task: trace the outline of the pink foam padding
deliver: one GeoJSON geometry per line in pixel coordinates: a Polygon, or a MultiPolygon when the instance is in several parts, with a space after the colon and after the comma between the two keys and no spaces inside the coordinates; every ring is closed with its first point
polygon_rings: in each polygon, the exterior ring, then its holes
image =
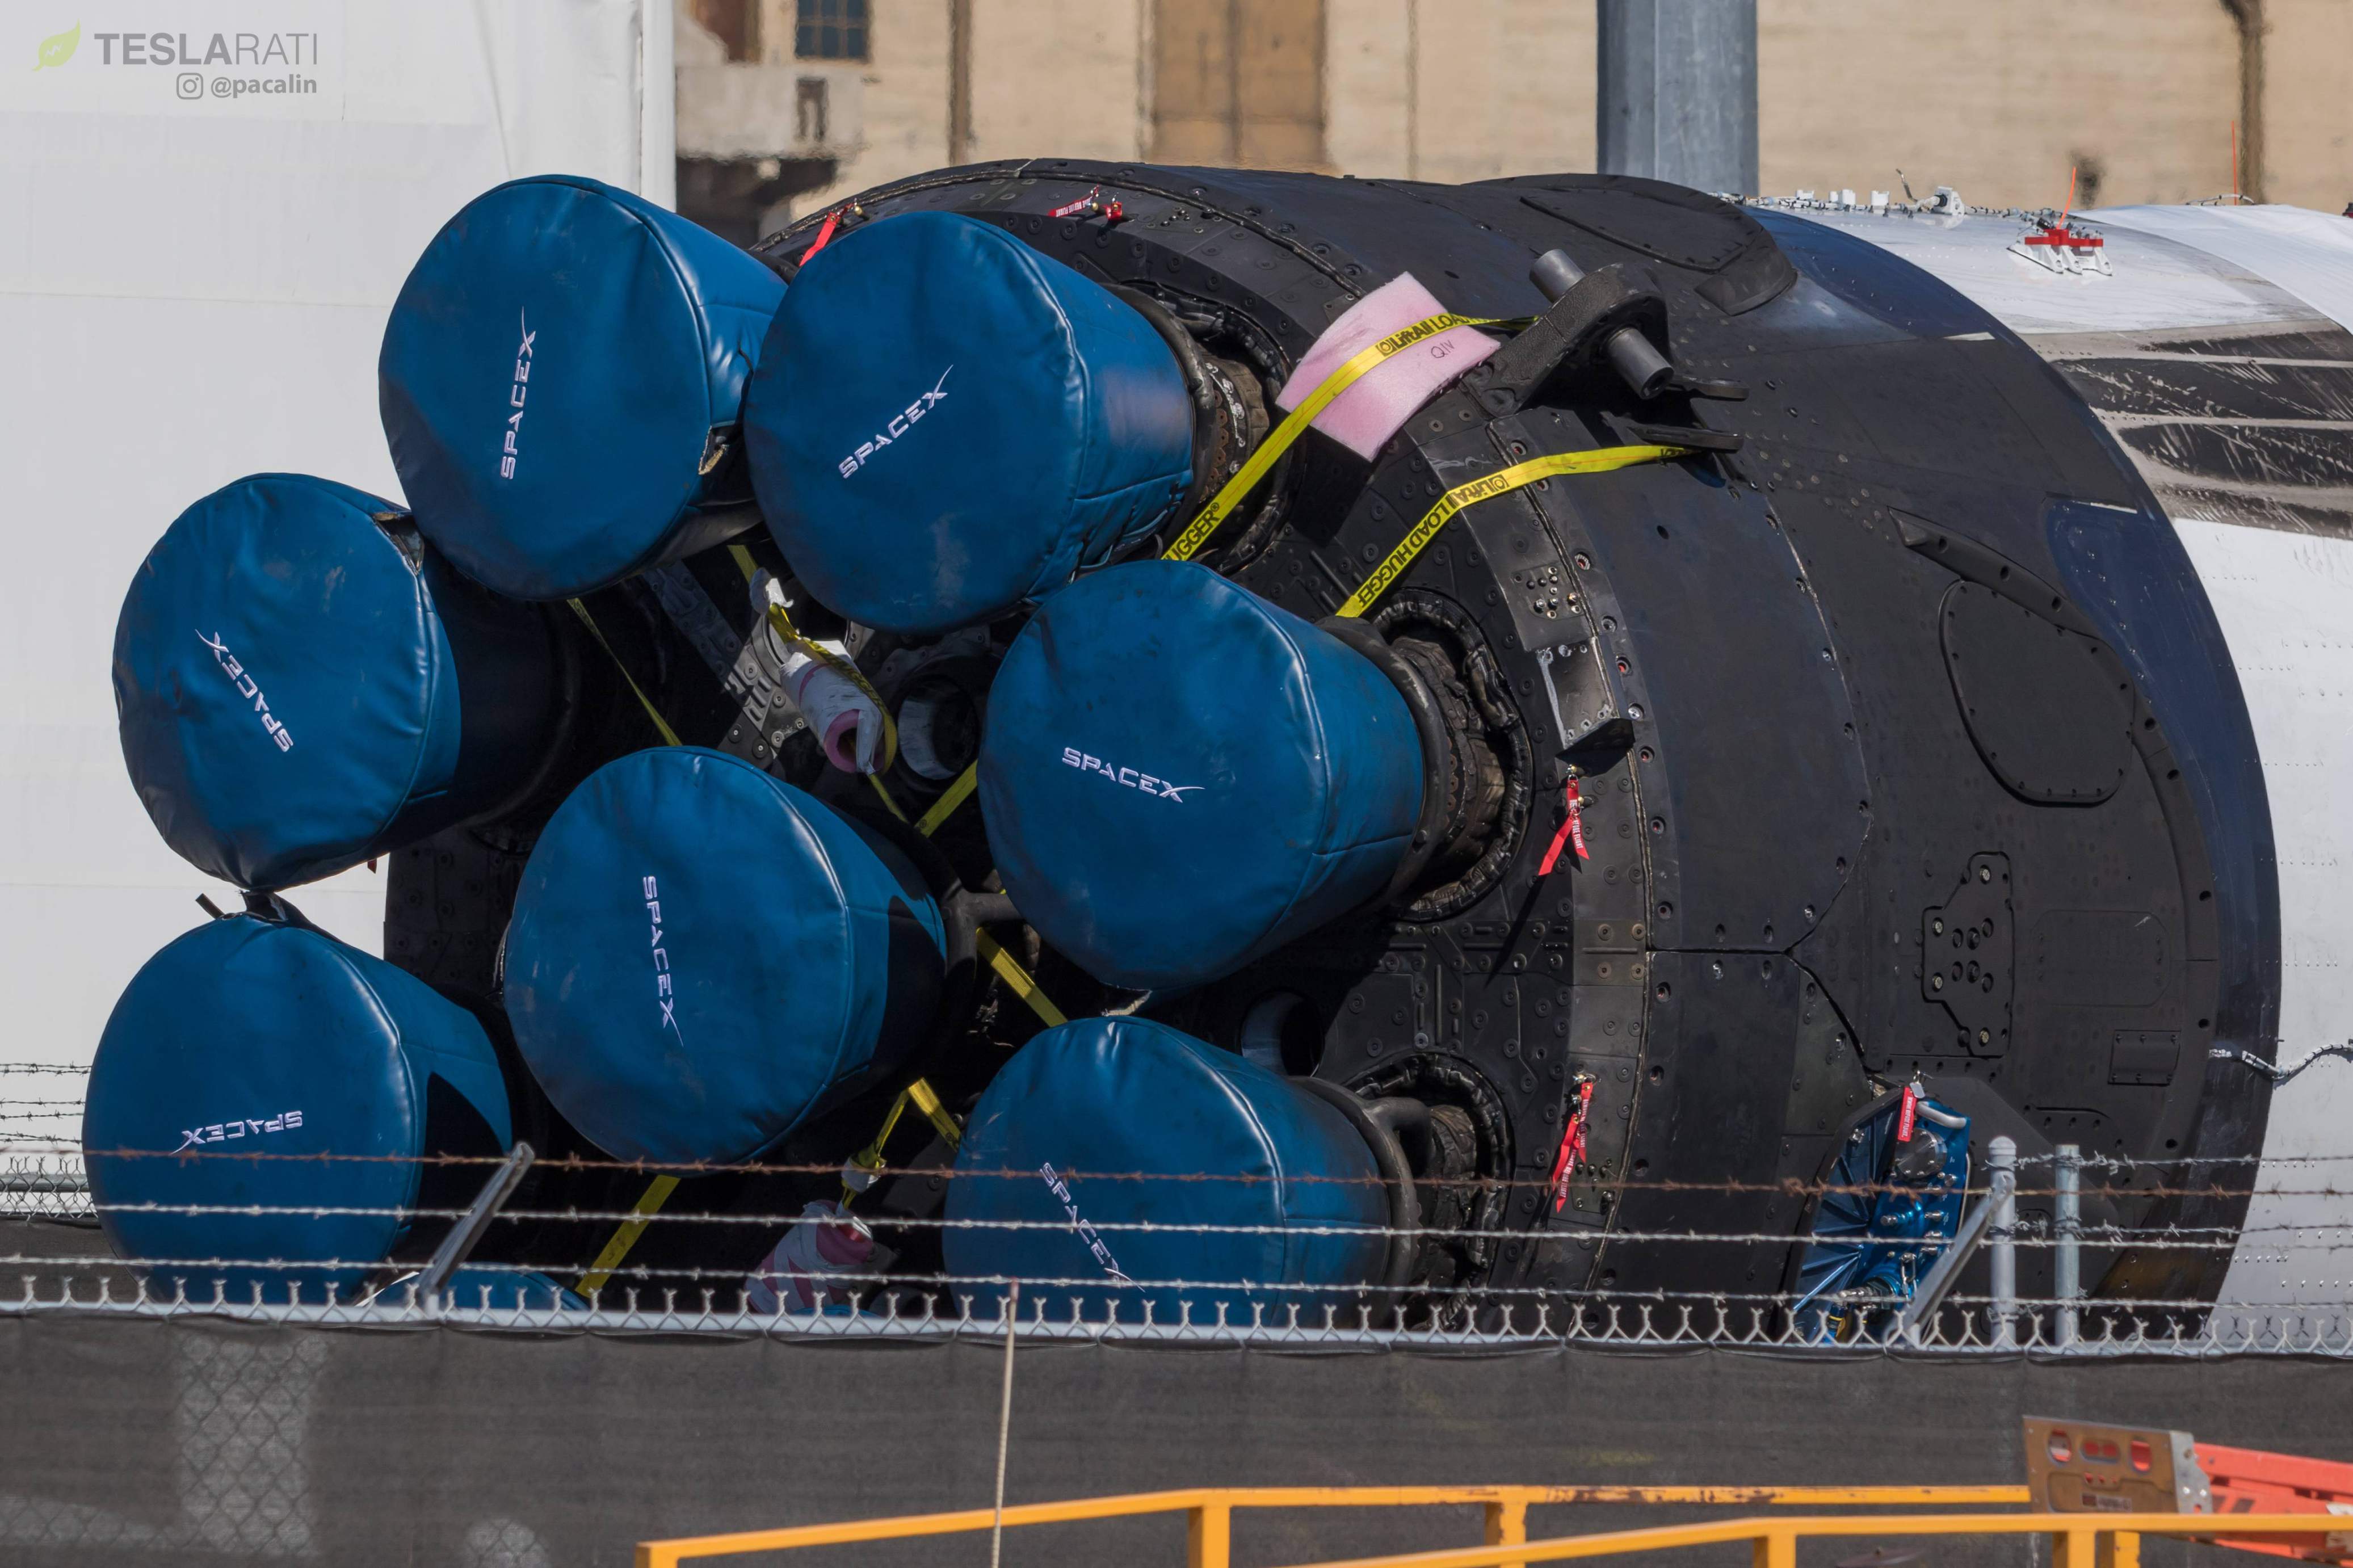
{"type": "Polygon", "coordinates": [[[822,749],[833,766],[842,771],[855,773],[857,769],[855,758],[858,727],[860,716],[858,710],[849,710],[839,714],[826,731],[821,741],[822,749]]]}
{"type": "MultiPolygon", "coordinates": [[[[1493,353],[1500,343],[1475,328],[1456,327],[1402,350],[1356,381],[1314,417],[1312,426],[1368,460],[1441,387],[1493,353]]],[[[1331,372],[1374,342],[1445,310],[1409,272],[1380,287],[1342,314],[1313,344],[1278,395],[1277,404],[1287,413],[1306,399],[1331,372]]]]}

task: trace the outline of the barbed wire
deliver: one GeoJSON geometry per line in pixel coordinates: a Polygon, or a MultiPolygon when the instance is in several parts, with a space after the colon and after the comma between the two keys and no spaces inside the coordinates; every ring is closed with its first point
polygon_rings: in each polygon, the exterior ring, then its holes
{"type": "MultiPolygon", "coordinates": [[[[106,1278],[55,1281],[57,1294],[0,1298],[0,1315],[107,1314],[166,1317],[193,1314],[280,1323],[362,1326],[425,1324],[535,1332],[641,1332],[816,1338],[1029,1337],[1082,1341],[1184,1341],[1232,1345],[1302,1343],[1398,1347],[1532,1347],[1578,1342],[1650,1348],[1751,1348],[1832,1354],[1959,1352],[2065,1355],[2353,1355],[2353,1324],[2341,1313],[2308,1312],[2268,1303],[2216,1303],[2156,1299],[2084,1303],[2082,1332],[2065,1345],[2057,1339],[2055,1300],[2024,1300],[1999,1321],[1989,1299],[1956,1297],[1915,1334],[1899,1339],[1883,1325],[1851,1338],[1829,1339],[1784,1297],[1754,1293],[1617,1292],[1535,1300],[1485,1312],[1360,1299],[1353,1303],[1219,1300],[1157,1300],[1139,1289],[1116,1307],[1103,1280],[1067,1281],[1060,1302],[1042,1292],[1058,1282],[1023,1279],[1023,1313],[1010,1313],[1005,1277],[968,1276],[955,1298],[902,1289],[877,1294],[820,1291],[808,1310],[759,1310],[748,1292],[695,1289],[685,1304],[676,1288],[645,1291],[633,1285],[592,1293],[586,1305],[533,1303],[532,1289],[515,1289],[511,1305],[494,1303],[495,1285],[476,1289],[472,1308],[454,1290],[426,1301],[410,1286],[364,1302],[306,1301],[290,1283],[286,1304],[270,1303],[258,1283],[237,1302],[223,1282],[206,1297],[192,1296],[184,1283],[159,1296],[139,1280],[119,1300],[106,1278]]],[[[1214,1283],[1166,1281],[1158,1290],[1218,1290],[1214,1283]]]]}
{"type": "MultiPolygon", "coordinates": [[[[1931,1195],[1954,1190],[1974,1198],[1988,1190],[1978,1184],[1957,1188],[1892,1182],[1833,1183],[1788,1177],[1770,1182],[1699,1181],[1607,1174],[1579,1172],[1575,1186],[1611,1194],[1758,1194],[1810,1198],[1832,1195],[1931,1195]]],[[[41,1151],[18,1152],[95,1160],[150,1160],[239,1162],[248,1163],[461,1165],[488,1169],[506,1163],[503,1155],[353,1154],[331,1152],[283,1152],[188,1147],[177,1149],[81,1149],[59,1142],[41,1151]]],[[[659,1163],[569,1155],[538,1159],[533,1169],[571,1173],[623,1173],[646,1176],[786,1175],[839,1177],[845,1168],[839,1163],[659,1163]]],[[[1386,1180],[1377,1173],[1353,1175],[1230,1172],[1086,1171],[1055,1167],[1063,1180],[1252,1186],[1291,1185],[1381,1186],[1386,1180]]],[[[2173,1185],[2158,1183],[2115,1184],[2094,1182],[2075,1188],[2081,1196],[2091,1199],[2353,1197],[2353,1187],[2173,1185]]],[[[1027,1180],[1038,1176],[1035,1167],[875,1166],[874,1177],[918,1177],[937,1181],[1027,1180]]],[[[1514,1178],[1478,1175],[1415,1177],[1416,1188],[1437,1193],[1496,1194],[1549,1184],[1531,1173],[1514,1178]]],[[[2020,1184],[2013,1191],[2021,1199],[2056,1198],[2059,1187],[2020,1184]]]]}
{"type": "MultiPolygon", "coordinates": [[[[214,1149],[206,1145],[85,1147],[82,1143],[57,1142],[50,1152],[121,1159],[173,1158],[187,1155],[252,1160],[494,1165],[504,1162],[504,1154],[406,1153],[361,1154],[330,1151],[282,1152],[214,1149]]],[[[837,1163],[759,1161],[657,1161],[583,1154],[543,1157],[537,1163],[554,1166],[628,1170],[651,1174],[780,1174],[820,1173],[839,1168],[837,1163]]],[[[2273,1165],[2353,1164],[2353,1148],[2342,1152],[2293,1154],[2137,1157],[2084,1153],[2076,1161],[2078,1170],[2109,1169],[2133,1171],[2198,1165],[2273,1165]]],[[[2020,1170],[2057,1163],[2056,1153],[2020,1153],[2013,1163],[2020,1170]]],[[[1095,1176],[1125,1174],[1165,1179],[1162,1173],[1087,1173],[1095,1176]]],[[[1285,1177],[1289,1180],[1357,1180],[1311,1176],[1285,1177]]]]}
{"type": "MultiPolygon", "coordinates": [[[[1453,1296],[1448,1286],[1388,1286],[1360,1281],[1328,1283],[1182,1276],[1113,1278],[1100,1272],[1080,1275],[932,1270],[911,1274],[863,1269],[830,1271],[809,1279],[812,1286],[848,1298],[849,1287],[877,1294],[896,1290],[915,1294],[938,1287],[961,1295],[1019,1284],[1025,1296],[1047,1289],[1103,1293],[1108,1298],[1186,1290],[1268,1296],[1303,1295],[1373,1300],[1453,1296]]],[[[1551,1285],[1498,1285],[1475,1291],[1478,1302],[1546,1301],[1592,1307],[1620,1303],[1736,1305],[1787,1309],[1808,1305],[1809,1297],[1787,1290],[1572,1288],[1551,1285]]],[[[412,1275],[421,1264],[388,1264],[382,1259],[333,1258],[310,1260],[192,1258],[143,1260],[137,1268],[148,1279],[140,1289],[152,1297],[153,1277],[164,1270],[212,1270],[216,1274],[197,1288],[268,1289],[257,1280],[225,1281],[219,1274],[283,1275],[285,1289],[325,1291],[332,1288],[316,1279],[320,1274],[412,1275]]],[[[2054,1299],[2012,1298],[2016,1310],[2072,1305],[2086,1311],[2211,1311],[2240,1305],[2170,1298],[2054,1299]]],[[[708,1293],[745,1286],[750,1270],[690,1267],[631,1266],[607,1271],[616,1280],[715,1280],[708,1293]]],[[[469,1273],[507,1276],[517,1281],[549,1279],[559,1283],[575,1271],[526,1262],[468,1262],[469,1273]]],[[[55,1260],[22,1255],[0,1255],[0,1268],[55,1260]]],[[[1956,1306],[1992,1304],[1992,1297],[1955,1294],[1947,1299],[1956,1306]]],[[[101,1283],[110,1276],[93,1273],[54,1276],[101,1283]]],[[[190,1281],[174,1274],[170,1294],[186,1294],[190,1281]]],[[[1904,1303],[1890,1296],[1864,1304],[1892,1308],[1904,1303]]],[[[20,1289],[37,1289],[38,1280],[20,1275],[20,1289]]],[[[117,1264],[117,1271],[132,1272],[132,1265],[117,1264]]]]}
{"type": "MultiPolygon", "coordinates": [[[[1091,1220],[1091,1228],[1106,1234],[1300,1237],[1341,1236],[1459,1239],[1582,1237],[1576,1226],[1556,1230],[1430,1226],[1395,1227],[1375,1223],[1251,1223],[1091,1220]]],[[[385,1205],[169,1204],[151,1203],[96,1205],[101,1215],[158,1214],[190,1217],[306,1218],[375,1217],[404,1220],[458,1220],[467,1211],[385,1205]]],[[[510,1208],[494,1216],[503,1222],[787,1227],[808,1217],[800,1213],[642,1213],[638,1211],[510,1208]]],[[[2093,1246],[2232,1247],[2244,1235],[2339,1229],[2353,1233],[2353,1222],[2323,1226],[2235,1227],[2137,1227],[2085,1225],[2079,1231],[2079,1240],[2093,1246]]],[[[1612,1229],[1596,1233],[1618,1242],[1786,1245],[1803,1242],[1915,1245],[1934,1251],[1945,1241],[1859,1234],[1824,1237],[1788,1232],[1646,1231],[1612,1229]]],[[[866,1222],[911,1230],[1065,1232],[1072,1228],[1067,1220],[860,1215],[866,1222]]],[[[2050,1234],[2019,1231],[2012,1237],[2019,1246],[2038,1247],[2063,1245],[2050,1234]]]]}

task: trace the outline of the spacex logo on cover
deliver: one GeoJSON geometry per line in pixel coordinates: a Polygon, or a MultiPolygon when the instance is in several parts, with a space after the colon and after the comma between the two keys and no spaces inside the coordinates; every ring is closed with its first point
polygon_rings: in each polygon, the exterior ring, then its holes
{"type": "Polygon", "coordinates": [[[1124,767],[1114,768],[1074,748],[1065,747],[1061,758],[1064,764],[1087,772],[1099,773],[1114,783],[1141,791],[1148,795],[1173,800],[1183,805],[1182,795],[1204,786],[1178,786],[1132,768],[1124,767]]]}
{"type": "Polygon", "coordinates": [[[650,926],[650,949],[655,974],[655,994],[660,1012],[659,1027],[667,1027],[682,1041],[682,1035],[674,1015],[675,997],[669,957],[665,947],[657,878],[648,875],[642,880],[642,889],[650,926]]]}
{"type": "Polygon", "coordinates": [[[295,1110],[265,1118],[231,1119],[223,1123],[202,1125],[183,1131],[183,1143],[174,1150],[175,1153],[198,1145],[301,1129],[304,1125],[302,1110],[295,1110]]]}
{"type": "Polygon", "coordinates": [[[945,400],[944,383],[953,369],[952,363],[942,374],[933,389],[921,395],[903,410],[891,418],[884,429],[876,432],[871,440],[863,443],[837,465],[839,474],[846,479],[853,475],[878,451],[908,433],[913,423],[921,418],[932,406],[945,400]]]}
{"type": "Polygon", "coordinates": [[[507,418],[500,469],[501,479],[513,479],[519,456],[518,440],[533,361],[533,345],[536,333],[528,328],[526,316],[519,312],[521,340],[513,370],[510,403],[512,412],[507,418]]]}
{"type": "Polygon", "coordinates": [[[199,639],[213,652],[216,661],[232,681],[240,695],[251,699],[265,731],[270,736],[280,752],[290,752],[292,743],[290,732],[269,711],[266,700],[251,675],[227,648],[225,639],[217,635],[208,637],[198,631],[199,639]]]}

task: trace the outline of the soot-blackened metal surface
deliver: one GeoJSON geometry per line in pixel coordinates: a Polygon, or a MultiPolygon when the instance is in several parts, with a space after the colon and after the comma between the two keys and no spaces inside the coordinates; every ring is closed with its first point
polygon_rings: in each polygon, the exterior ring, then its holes
{"type": "MultiPolygon", "coordinates": [[[[1327,615],[1447,488],[1535,455],[1621,443],[1629,422],[1704,425],[1744,438],[1739,452],[1546,482],[1473,507],[1447,526],[1379,606],[1388,635],[1437,636],[1494,673],[1490,727],[1522,793],[1498,874],[1442,893],[1439,920],[1361,912],[1229,979],[1149,1010],[1229,1046],[1259,1002],[1297,996],[1283,1040],[1333,1080],[1427,1085],[1473,1108],[1489,1174],[1509,1184],[1485,1284],[1778,1289],[1788,1247],[1619,1242],[1623,1232],[1793,1233],[1841,1138],[1886,1085],[1915,1076],[1990,1136],[2130,1158],[2253,1155],[2268,1101],[2256,1075],[2207,1061],[2215,1042],[2267,1052],[2278,996],[2278,916],[2262,777],[2235,677],[2190,565],[2133,466],[2069,385],[1976,305],[1883,251],[1815,226],[1641,181],[1562,175],[1457,187],[1032,160],[934,174],[864,195],[869,220],[919,208],[969,213],[1103,281],[1136,287],[1223,334],[1214,352],[1257,359],[1271,388],[1355,298],[1409,270],[1453,310],[1500,317],[1543,311],[1528,263],[1556,246],[1589,270],[1618,262],[1655,276],[1684,369],[1747,384],[1746,402],[1634,402],[1614,382],[1559,377],[1526,404],[1473,375],[1427,407],[1370,466],[1311,433],[1274,482],[1285,510],[1262,539],[1238,518],[1203,558],[1303,616],[1327,615]],[[1589,1163],[1557,1211],[1547,1184],[1579,1074],[1593,1079],[1589,1163]],[[1591,858],[1538,875],[1575,763],[1591,858]],[[2006,627],[2065,650],[2074,673],[2000,652],[2006,627]],[[1125,222],[1050,216],[1095,185],[1124,204],[1125,222]]],[[[2099,1287],[2110,1294],[2211,1294],[2228,1252],[2126,1257],[2099,1287]]],[[[2133,1223],[2236,1226],[2251,1167],[2221,1165],[2215,1196],[2128,1203],[2133,1223]]],[[[813,223],[762,247],[788,259],[813,237],[813,223]]],[[[2022,1289],[2046,1291],[2042,1252],[2026,1251],[2022,1289]]]]}

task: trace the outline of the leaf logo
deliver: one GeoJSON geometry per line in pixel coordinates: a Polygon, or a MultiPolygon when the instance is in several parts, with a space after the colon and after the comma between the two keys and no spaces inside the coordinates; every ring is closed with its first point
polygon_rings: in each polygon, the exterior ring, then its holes
{"type": "Polygon", "coordinates": [[[45,38],[38,47],[38,61],[35,70],[63,66],[72,58],[77,49],[80,35],[80,29],[78,22],[71,30],[45,38]]]}

